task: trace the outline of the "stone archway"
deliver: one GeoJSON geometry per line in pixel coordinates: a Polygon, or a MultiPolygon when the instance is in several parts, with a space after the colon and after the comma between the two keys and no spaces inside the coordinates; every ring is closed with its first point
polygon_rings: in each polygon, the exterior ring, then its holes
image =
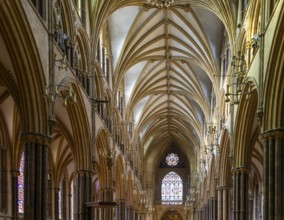
{"type": "Polygon", "coordinates": [[[183,219],[179,212],[178,212],[174,210],[170,210],[166,212],[165,212],[162,217],[161,220],[183,220],[183,219]]]}

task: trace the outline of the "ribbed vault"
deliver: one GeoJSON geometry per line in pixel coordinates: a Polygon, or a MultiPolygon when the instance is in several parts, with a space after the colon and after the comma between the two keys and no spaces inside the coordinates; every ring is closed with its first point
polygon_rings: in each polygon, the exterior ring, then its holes
{"type": "Polygon", "coordinates": [[[123,83],[126,106],[125,119],[134,118],[135,130],[135,135],[141,139],[146,157],[151,154],[151,158],[160,153],[168,146],[174,143],[186,152],[190,161],[196,161],[196,153],[203,142],[204,128],[205,123],[210,121],[212,108],[214,104],[216,89],[219,85],[219,80],[216,76],[219,72],[220,53],[224,30],[222,23],[213,13],[203,8],[177,7],[172,7],[161,9],[136,6],[132,5],[115,10],[109,17],[108,22],[114,72],[114,91],[118,90],[123,83]]]}

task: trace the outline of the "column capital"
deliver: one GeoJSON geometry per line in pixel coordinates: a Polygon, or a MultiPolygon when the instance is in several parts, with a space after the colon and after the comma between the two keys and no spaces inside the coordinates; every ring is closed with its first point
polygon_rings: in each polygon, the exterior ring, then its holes
{"type": "Polygon", "coordinates": [[[217,186],[216,188],[218,191],[225,190],[229,190],[230,187],[228,186],[223,186],[225,185],[221,186],[217,186]]]}
{"type": "Polygon", "coordinates": [[[95,173],[94,172],[93,170],[89,170],[79,169],[81,170],[77,170],[73,172],[74,175],[81,176],[91,176],[95,173]]]}
{"type": "Polygon", "coordinates": [[[42,133],[32,132],[25,132],[21,134],[21,137],[23,141],[28,142],[36,143],[44,145],[49,145],[51,139],[48,135],[40,134],[42,133]]]}
{"type": "Polygon", "coordinates": [[[101,188],[100,191],[103,192],[112,192],[110,193],[114,192],[114,189],[110,187],[104,187],[106,188],[101,188]]]}
{"type": "Polygon", "coordinates": [[[249,169],[248,169],[245,167],[235,167],[233,170],[233,174],[240,174],[238,173],[248,174],[249,173],[249,169]]]}
{"type": "Polygon", "coordinates": [[[277,129],[272,129],[265,131],[260,134],[260,138],[264,141],[277,138],[284,139],[284,128],[275,128],[277,129]]]}

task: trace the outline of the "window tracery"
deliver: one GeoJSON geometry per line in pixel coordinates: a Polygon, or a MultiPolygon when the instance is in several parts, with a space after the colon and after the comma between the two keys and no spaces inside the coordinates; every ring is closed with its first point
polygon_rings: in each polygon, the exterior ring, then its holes
{"type": "Polygon", "coordinates": [[[172,153],[170,154],[166,157],[166,161],[167,165],[173,167],[177,165],[179,161],[179,156],[178,158],[177,154],[172,153]]]}
{"type": "Polygon", "coordinates": [[[163,179],[162,181],[161,188],[161,195],[162,205],[178,205],[182,204],[183,196],[183,183],[181,178],[177,173],[173,172],[169,172],[163,179]]]}

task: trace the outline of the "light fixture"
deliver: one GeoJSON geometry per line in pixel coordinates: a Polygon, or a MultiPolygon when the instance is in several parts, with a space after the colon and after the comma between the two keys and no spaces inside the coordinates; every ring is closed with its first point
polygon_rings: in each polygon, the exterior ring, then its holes
{"type": "MultiPolygon", "coordinates": [[[[46,86],[45,95],[47,97],[48,97],[50,103],[55,103],[56,96],[57,97],[63,97],[64,99],[64,105],[67,106],[69,101],[72,103],[76,103],[77,100],[76,95],[76,94],[72,89],[71,85],[69,86],[64,85],[55,83],[54,80],[51,80],[49,84],[49,85],[46,86]],[[61,89],[65,91],[67,95],[61,96],[59,90],[61,89]]],[[[56,66],[60,72],[63,68],[66,72],[67,68],[67,63],[66,56],[65,53],[61,59],[56,59],[56,55],[54,55],[54,56],[51,75],[54,77],[54,70],[56,66]]]]}
{"type": "Polygon", "coordinates": [[[230,96],[234,97],[236,97],[232,99],[234,100],[233,104],[239,104],[239,100],[241,95],[248,94],[248,95],[252,93],[253,85],[253,83],[249,81],[245,82],[245,78],[247,71],[247,65],[245,60],[245,56],[241,54],[240,50],[237,56],[233,56],[233,60],[231,64],[233,68],[233,75],[231,75],[235,78],[233,79],[233,83],[229,84],[226,85],[226,91],[225,95],[226,97],[225,102],[227,102],[227,103],[231,101],[230,96]],[[248,89],[244,89],[247,88],[248,86],[248,89]]]}
{"type": "Polygon", "coordinates": [[[55,99],[58,97],[63,97],[64,99],[64,106],[67,106],[70,101],[71,104],[75,104],[77,102],[77,98],[75,92],[73,92],[71,85],[69,86],[60,85],[56,84],[51,84],[47,86],[46,87],[45,96],[48,97],[50,103],[55,103],[55,99]],[[62,89],[67,92],[67,95],[63,96],[59,94],[59,90],[60,88],[64,88],[62,89]]]}
{"type": "Polygon", "coordinates": [[[167,8],[171,6],[172,6],[172,5],[174,2],[174,0],[147,0],[147,4],[153,7],[162,9],[163,8],[167,8]]]}
{"type": "Polygon", "coordinates": [[[208,142],[209,144],[204,146],[204,153],[207,154],[209,150],[212,155],[214,149],[215,150],[218,152],[219,152],[219,146],[217,142],[217,129],[216,125],[218,124],[214,123],[209,123],[208,129],[207,133],[208,132],[207,136],[208,138],[208,142]]]}
{"type": "Polygon", "coordinates": [[[46,87],[44,97],[48,97],[47,98],[51,107],[49,114],[48,123],[49,121],[49,134],[53,133],[53,129],[57,123],[54,112],[54,105],[57,97],[65,98],[63,103],[66,107],[69,103],[73,104],[77,102],[77,100],[76,93],[72,90],[72,86],[70,84],[69,86],[61,84],[56,84],[54,78],[55,71],[55,67],[56,67],[60,70],[59,71],[63,69],[67,71],[67,67],[66,56],[65,54],[61,59],[55,59],[56,55],[54,55],[51,72],[50,74],[51,76],[49,83],[46,87]],[[64,93],[60,94],[60,92],[61,91],[64,93]],[[60,63],[57,65],[55,64],[60,63]]]}

